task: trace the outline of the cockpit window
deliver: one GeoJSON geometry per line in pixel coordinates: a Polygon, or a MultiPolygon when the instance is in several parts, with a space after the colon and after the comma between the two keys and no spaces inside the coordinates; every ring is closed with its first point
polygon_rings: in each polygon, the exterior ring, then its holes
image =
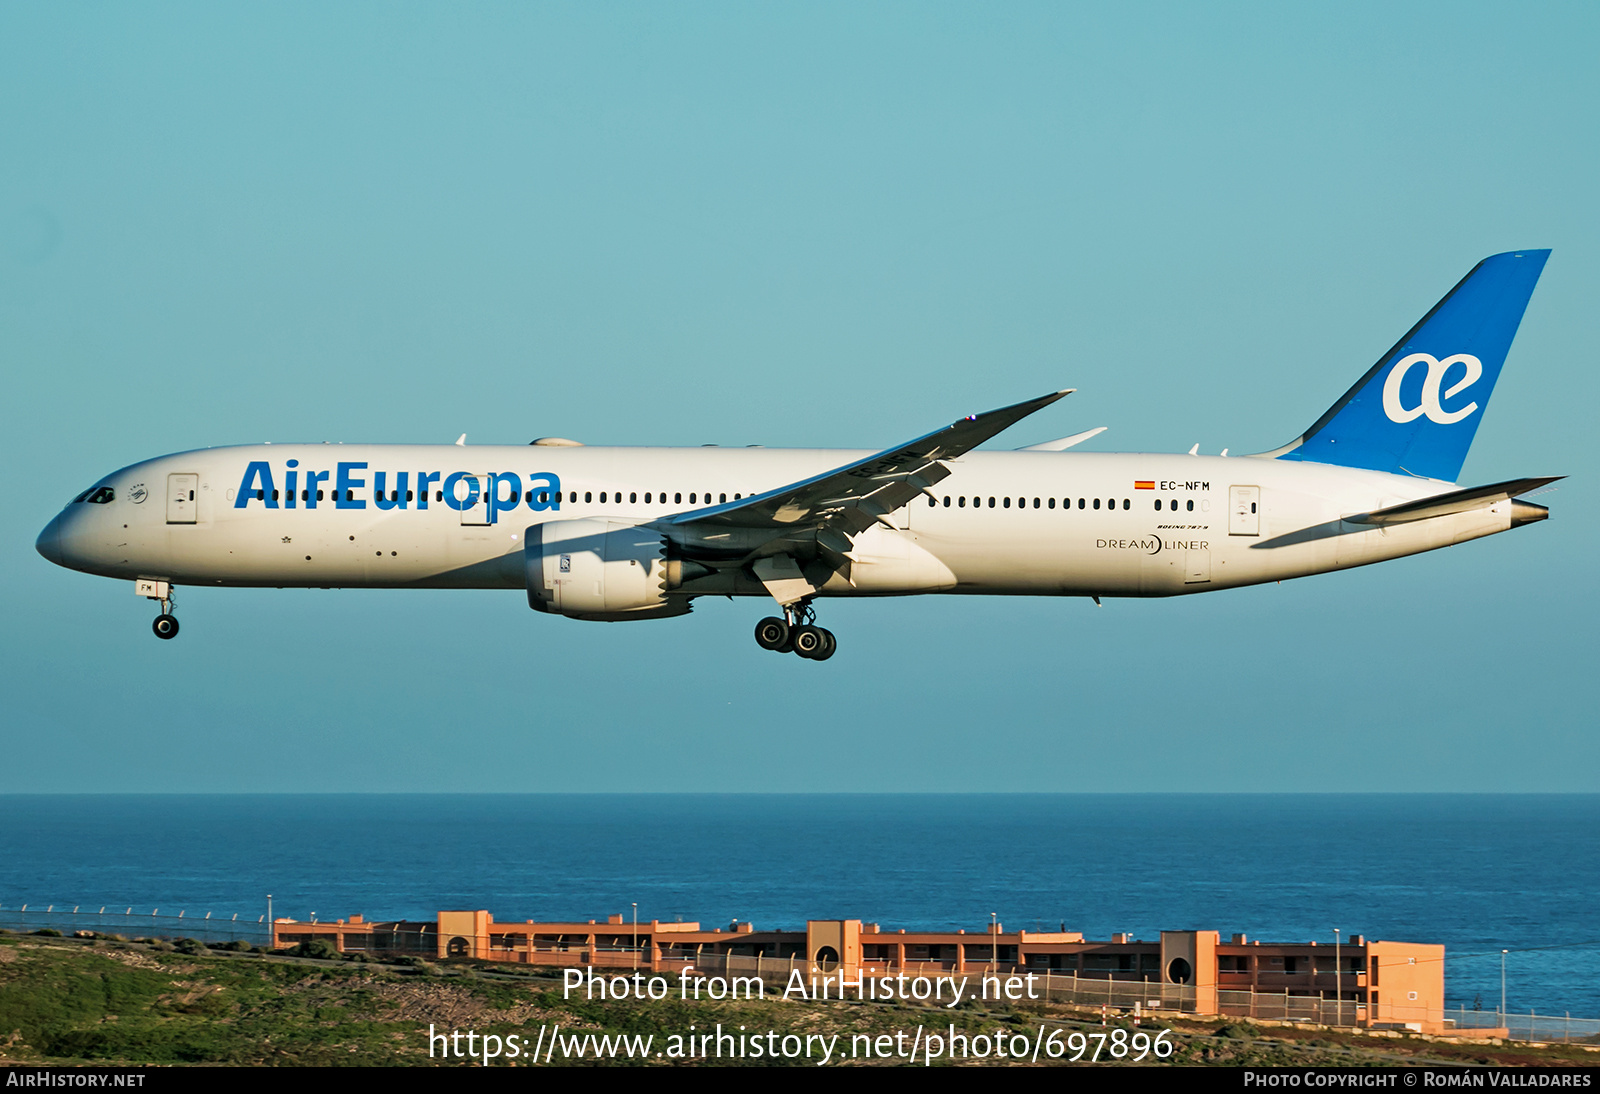
{"type": "Polygon", "coordinates": [[[83,503],[87,497],[93,492],[93,487],[81,493],[73,499],[71,504],[83,503]]]}
{"type": "Polygon", "coordinates": [[[107,504],[114,500],[114,489],[108,486],[104,486],[93,491],[85,500],[91,504],[107,504]]]}

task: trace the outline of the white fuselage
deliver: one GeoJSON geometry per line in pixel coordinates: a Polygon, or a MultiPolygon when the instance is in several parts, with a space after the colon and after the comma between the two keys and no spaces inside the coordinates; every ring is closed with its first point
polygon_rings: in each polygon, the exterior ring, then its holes
{"type": "MultiPolygon", "coordinates": [[[[200,450],[138,463],[103,479],[114,500],[69,504],[40,537],[40,551],[63,565],[99,575],[195,586],[524,588],[523,536],[531,524],[594,517],[636,525],[775,489],[871,455],[843,450],[501,446],[264,445],[200,450]]],[[[893,595],[928,592],[1027,595],[1167,596],[1290,578],[1399,557],[1506,530],[1513,525],[1511,501],[1459,514],[1379,528],[1345,523],[1343,518],[1447,492],[1452,484],[1321,464],[1258,458],[1058,452],[973,452],[950,462],[951,476],[856,539],[851,573],[828,580],[820,595],[893,595]]],[[[682,594],[767,595],[761,583],[735,566],[685,583],[682,594]]]]}

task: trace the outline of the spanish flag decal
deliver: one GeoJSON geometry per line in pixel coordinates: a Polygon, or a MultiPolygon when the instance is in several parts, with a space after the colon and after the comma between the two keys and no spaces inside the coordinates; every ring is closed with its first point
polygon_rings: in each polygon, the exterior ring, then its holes
{"type": "Polygon", "coordinates": [[[1155,486],[1154,480],[1135,480],[1135,489],[1140,490],[1153,490],[1155,486]]]}

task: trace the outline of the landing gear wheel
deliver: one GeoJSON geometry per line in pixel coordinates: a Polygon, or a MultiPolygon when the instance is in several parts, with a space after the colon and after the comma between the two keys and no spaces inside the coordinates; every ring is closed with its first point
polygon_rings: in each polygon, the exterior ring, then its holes
{"type": "Polygon", "coordinates": [[[782,619],[774,617],[766,617],[758,623],[755,630],[755,640],[764,649],[777,652],[786,652],[789,648],[791,633],[789,625],[782,619]]]}
{"type": "Polygon", "coordinates": [[[794,652],[803,658],[817,660],[824,659],[828,650],[827,632],[820,628],[809,625],[803,625],[794,629],[792,639],[794,652]]]}
{"type": "Polygon", "coordinates": [[[837,643],[834,634],[826,629],[820,629],[820,633],[824,636],[826,644],[822,650],[812,656],[813,661],[824,661],[832,657],[837,649],[837,643]]]}
{"type": "Polygon", "coordinates": [[[172,615],[163,613],[154,619],[152,627],[154,634],[159,638],[166,640],[174,638],[179,630],[179,621],[172,615]]]}

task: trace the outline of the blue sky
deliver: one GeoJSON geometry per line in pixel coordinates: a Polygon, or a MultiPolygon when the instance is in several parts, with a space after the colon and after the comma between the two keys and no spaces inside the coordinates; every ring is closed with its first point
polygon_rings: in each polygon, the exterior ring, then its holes
{"type": "Polygon", "coordinates": [[[0,542],[12,578],[0,653],[0,791],[485,790],[1600,790],[1596,726],[1593,453],[1600,11],[1591,5],[302,5],[88,5],[0,7],[0,447],[10,479],[0,542]],[[183,594],[181,638],[161,644],[129,586],[53,568],[33,552],[34,535],[63,503],[108,470],[167,451],[268,440],[520,443],[550,433],[595,443],[885,447],[965,414],[1070,385],[1077,393],[995,442],[1007,448],[1106,424],[1093,450],[1265,450],[1295,437],[1480,257],[1531,246],[1554,248],[1461,481],[1567,473],[1544,525],[1352,573],[1165,602],[930,598],[823,605],[843,648],[826,666],[761,653],[749,638],[760,604],[707,600],[686,620],[591,625],[533,615],[517,593],[195,590],[183,594]]]}

